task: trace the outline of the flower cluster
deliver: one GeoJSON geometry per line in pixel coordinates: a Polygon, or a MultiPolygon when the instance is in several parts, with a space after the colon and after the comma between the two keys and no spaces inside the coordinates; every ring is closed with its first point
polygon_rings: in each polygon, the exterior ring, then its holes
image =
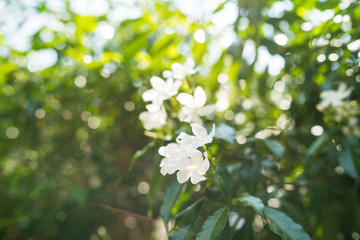
{"type": "Polygon", "coordinates": [[[356,136],[360,136],[360,129],[358,126],[358,118],[360,111],[358,105],[356,101],[352,101],[346,100],[350,95],[354,88],[352,87],[348,88],[345,83],[340,83],[337,90],[328,90],[321,92],[320,97],[322,101],[317,105],[317,109],[325,113],[325,122],[331,122],[335,121],[337,125],[341,127],[342,132],[348,135],[352,133],[356,135],[356,136]]]}
{"type": "MultiPolygon", "coordinates": [[[[150,79],[152,88],[144,92],[142,97],[145,102],[152,102],[146,106],[147,111],[141,113],[139,118],[144,124],[145,130],[150,130],[160,128],[167,124],[167,113],[164,105],[164,101],[174,97],[177,101],[182,106],[177,115],[180,121],[187,122],[191,124],[192,131],[194,135],[189,135],[183,132],[176,138],[176,142],[164,146],[159,149],[159,154],[164,157],[161,161],[160,166],[162,175],[177,173],[177,178],[180,183],[185,183],[189,178],[193,184],[206,180],[204,176],[210,166],[207,152],[202,153],[198,148],[212,142],[215,132],[215,125],[209,135],[206,130],[202,125],[201,117],[209,115],[214,111],[215,105],[206,105],[206,95],[204,90],[200,87],[196,87],[193,95],[188,93],[178,93],[183,83],[186,76],[197,73],[193,59],[188,59],[184,65],[177,63],[172,64],[171,70],[167,70],[163,72],[163,76],[166,80],[155,76],[150,79]]],[[[173,106],[170,110],[175,111],[173,106]]]]}
{"type": "Polygon", "coordinates": [[[207,152],[202,153],[198,148],[208,143],[211,143],[215,134],[215,125],[209,135],[205,128],[199,124],[193,123],[191,126],[194,135],[189,135],[185,133],[181,133],[176,139],[176,143],[171,143],[166,146],[160,147],[159,154],[164,157],[161,161],[160,165],[161,169],[161,174],[165,175],[175,173],[177,170],[177,178],[180,183],[184,183],[190,178],[192,183],[195,184],[201,181],[205,180],[204,174],[206,173],[210,166],[208,158],[207,152]]]}
{"type": "Polygon", "coordinates": [[[344,103],[344,99],[348,98],[350,95],[353,89],[351,88],[347,88],[345,84],[343,83],[342,82],[339,86],[337,91],[333,90],[328,90],[321,92],[320,97],[322,100],[318,105],[318,109],[323,109],[331,106],[335,108],[342,106],[344,103]]]}

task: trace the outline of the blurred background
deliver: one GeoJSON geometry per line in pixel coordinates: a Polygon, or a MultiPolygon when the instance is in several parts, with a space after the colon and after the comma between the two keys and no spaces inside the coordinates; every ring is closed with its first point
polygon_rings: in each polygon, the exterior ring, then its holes
{"type": "MultiPolygon", "coordinates": [[[[141,157],[129,170],[132,156],[149,142],[137,115],[146,108],[140,96],[150,86],[149,79],[155,75],[159,76],[175,62],[184,63],[187,57],[193,57],[200,69],[200,82],[210,90],[209,101],[216,102],[217,110],[224,121],[235,127],[239,146],[246,143],[246,137],[257,135],[261,138],[277,133],[264,129],[269,126],[279,129],[291,128],[295,140],[289,143],[297,154],[304,154],[308,146],[331,125],[315,107],[319,101],[319,93],[341,80],[359,86],[360,9],[356,1],[346,0],[338,1],[286,0],[282,1],[180,0],[169,1],[103,0],[0,0],[0,239],[150,239],[161,239],[161,223],[142,216],[149,216],[156,220],[163,193],[162,181],[158,166],[160,158],[141,157]]],[[[319,239],[359,239],[359,234],[353,234],[355,221],[337,227],[337,214],[314,211],[314,215],[330,222],[314,226],[312,233],[319,239]],[[348,233],[336,234],[344,226],[348,226],[348,233]]],[[[343,177],[337,187],[342,190],[353,189],[353,180],[343,177]]],[[[359,195],[354,194],[347,204],[358,206],[359,195]]],[[[332,176],[318,176],[319,182],[337,176],[331,167],[332,176]]],[[[360,90],[358,86],[352,98],[357,105],[360,90]]],[[[360,132],[357,121],[348,132],[360,132]]],[[[325,192],[317,202],[316,209],[327,197],[325,192]]],[[[360,218],[357,210],[348,220],[360,218]]],[[[327,186],[313,186],[313,192],[327,186]]],[[[343,216],[347,211],[339,210],[333,210],[343,216]]],[[[156,153],[156,148],[151,148],[149,152],[156,153]]]]}

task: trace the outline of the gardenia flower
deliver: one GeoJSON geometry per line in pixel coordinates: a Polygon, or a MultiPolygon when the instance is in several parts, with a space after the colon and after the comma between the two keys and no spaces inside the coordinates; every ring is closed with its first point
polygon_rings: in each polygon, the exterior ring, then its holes
{"type": "Polygon", "coordinates": [[[148,111],[140,113],[139,118],[140,120],[144,122],[144,127],[146,130],[150,130],[154,128],[159,128],[166,124],[166,119],[167,115],[165,110],[163,106],[161,104],[160,106],[155,104],[150,104],[146,106],[146,107],[148,111]]]}
{"type": "Polygon", "coordinates": [[[151,84],[153,88],[148,90],[143,93],[142,97],[144,101],[151,101],[155,104],[162,104],[163,101],[169,98],[178,93],[178,90],[182,83],[180,80],[175,80],[172,78],[168,78],[165,82],[162,78],[155,76],[150,79],[151,84]]]}
{"type": "Polygon", "coordinates": [[[193,59],[189,58],[188,58],[184,65],[183,65],[179,63],[173,63],[171,67],[171,71],[169,70],[164,71],[163,74],[164,78],[168,78],[181,79],[181,80],[185,78],[185,76],[193,74],[195,74],[198,70],[197,68],[193,68],[195,67],[195,63],[193,59]]]}
{"type": "Polygon", "coordinates": [[[321,92],[320,97],[323,100],[317,105],[321,108],[325,108],[329,106],[338,107],[343,105],[343,99],[347,98],[350,95],[353,88],[346,89],[346,85],[343,83],[342,82],[339,86],[337,91],[333,90],[328,90],[321,92]]]}
{"type": "Polygon", "coordinates": [[[191,124],[192,130],[195,135],[189,135],[185,133],[181,133],[177,138],[177,143],[171,143],[166,146],[160,147],[159,154],[164,157],[161,161],[160,166],[160,171],[162,175],[172,174],[178,171],[177,176],[179,183],[185,183],[190,177],[192,183],[195,184],[206,179],[203,175],[206,173],[209,167],[209,163],[206,152],[204,153],[205,159],[201,152],[197,148],[206,144],[212,142],[215,133],[215,129],[214,125],[212,130],[209,135],[205,128],[197,123],[191,124]]]}
{"type": "Polygon", "coordinates": [[[179,183],[183,183],[185,182],[190,178],[192,184],[196,184],[201,181],[206,180],[206,179],[203,175],[206,173],[210,166],[206,151],[204,154],[205,158],[203,158],[202,154],[200,151],[196,150],[192,152],[191,152],[188,158],[184,160],[179,163],[179,170],[177,173],[177,179],[179,183]]]}
{"type": "Polygon", "coordinates": [[[199,116],[205,116],[211,114],[214,110],[214,105],[210,105],[204,106],[206,102],[206,96],[204,91],[201,87],[197,87],[194,92],[194,96],[190,94],[184,93],[180,93],[176,98],[184,107],[180,110],[179,115],[179,119],[182,121],[188,122],[199,123],[201,124],[202,122],[199,116]]]}

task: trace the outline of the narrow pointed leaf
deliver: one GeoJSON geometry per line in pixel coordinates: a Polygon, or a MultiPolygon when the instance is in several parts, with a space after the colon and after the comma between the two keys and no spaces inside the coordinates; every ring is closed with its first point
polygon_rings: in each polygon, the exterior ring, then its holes
{"type": "Polygon", "coordinates": [[[161,207],[160,210],[160,215],[166,224],[168,222],[171,214],[171,211],[182,189],[183,184],[182,186],[180,183],[178,183],[176,179],[174,179],[170,186],[167,189],[163,198],[163,202],[161,207]]]}
{"type": "Polygon", "coordinates": [[[228,216],[229,211],[229,207],[224,207],[219,209],[210,216],[208,217],[204,223],[201,231],[197,236],[196,240],[212,240],[216,239],[216,238],[224,228],[226,224],[228,216]]]}

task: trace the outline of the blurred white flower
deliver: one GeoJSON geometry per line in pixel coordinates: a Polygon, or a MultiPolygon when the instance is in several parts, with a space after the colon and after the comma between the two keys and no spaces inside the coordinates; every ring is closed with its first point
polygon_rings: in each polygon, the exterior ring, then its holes
{"type": "Polygon", "coordinates": [[[179,115],[179,119],[182,121],[188,122],[199,123],[201,124],[202,122],[199,116],[205,116],[211,114],[214,110],[214,105],[210,105],[204,106],[206,102],[206,96],[204,91],[201,87],[197,87],[194,92],[194,95],[189,94],[185,93],[180,93],[176,98],[184,107],[180,110],[179,115]]]}
{"type": "Polygon", "coordinates": [[[143,93],[142,97],[144,101],[151,101],[155,104],[162,104],[163,101],[178,93],[178,90],[182,83],[180,80],[175,80],[171,78],[168,78],[165,82],[162,78],[155,76],[150,79],[151,84],[153,88],[148,90],[143,93]]]}
{"type": "Polygon", "coordinates": [[[163,106],[161,104],[160,106],[155,104],[150,104],[146,106],[146,107],[148,111],[140,113],[139,118],[140,120],[144,122],[144,127],[146,130],[150,130],[154,128],[159,128],[166,124],[166,119],[167,115],[165,110],[163,106]]]}
{"type": "Polygon", "coordinates": [[[198,148],[199,147],[212,142],[213,138],[215,134],[215,125],[213,125],[212,131],[208,135],[205,128],[199,124],[195,123],[191,124],[191,125],[194,136],[182,132],[176,139],[177,143],[185,150],[194,150],[198,148]]]}
{"type": "Polygon", "coordinates": [[[222,112],[228,109],[230,104],[230,89],[227,87],[221,86],[219,90],[217,91],[216,95],[217,101],[215,105],[215,107],[216,111],[221,112],[222,112]]]}
{"type": "Polygon", "coordinates": [[[189,58],[188,58],[184,65],[183,65],[179,63],[173,63],[171,67],[171,71],[169,70],[164,71],[163,73],[163,77],[166,78],[183,79],[188,75],[195,74],[198,70],[197,68],[193,68],[195,67],[195,63],[193,59],[189,58]]]}
{"type": "Polygon", "coordinates": [[[329,106],[338,107],[342,106],[344,102],[342,101],[350,95],[353,89],[354,88],[349,88],[347,89],[346,85],[343,83],[342,82],[339,86],[337,91],[333,90],[328,90],[321,92],[320,97],[323,100],[318,104],[319,108],[325,108],[329,106]]]}
{"type": "Polygon", "coordinates": [[[192,184],[196,184],[201,181],[206,180],[206,179],[203,175],[206,173],[210,166],[206,151],[204,154],[205,158],[203,158],[203,156],[201,152],[197,150],[191,152],[188,158],[183,160],[184,161],[179,162],[179,170],[177,174],[177,181],[178,179],[179,183],[183,183],[186,182],[190,177],[192,184]]]}

